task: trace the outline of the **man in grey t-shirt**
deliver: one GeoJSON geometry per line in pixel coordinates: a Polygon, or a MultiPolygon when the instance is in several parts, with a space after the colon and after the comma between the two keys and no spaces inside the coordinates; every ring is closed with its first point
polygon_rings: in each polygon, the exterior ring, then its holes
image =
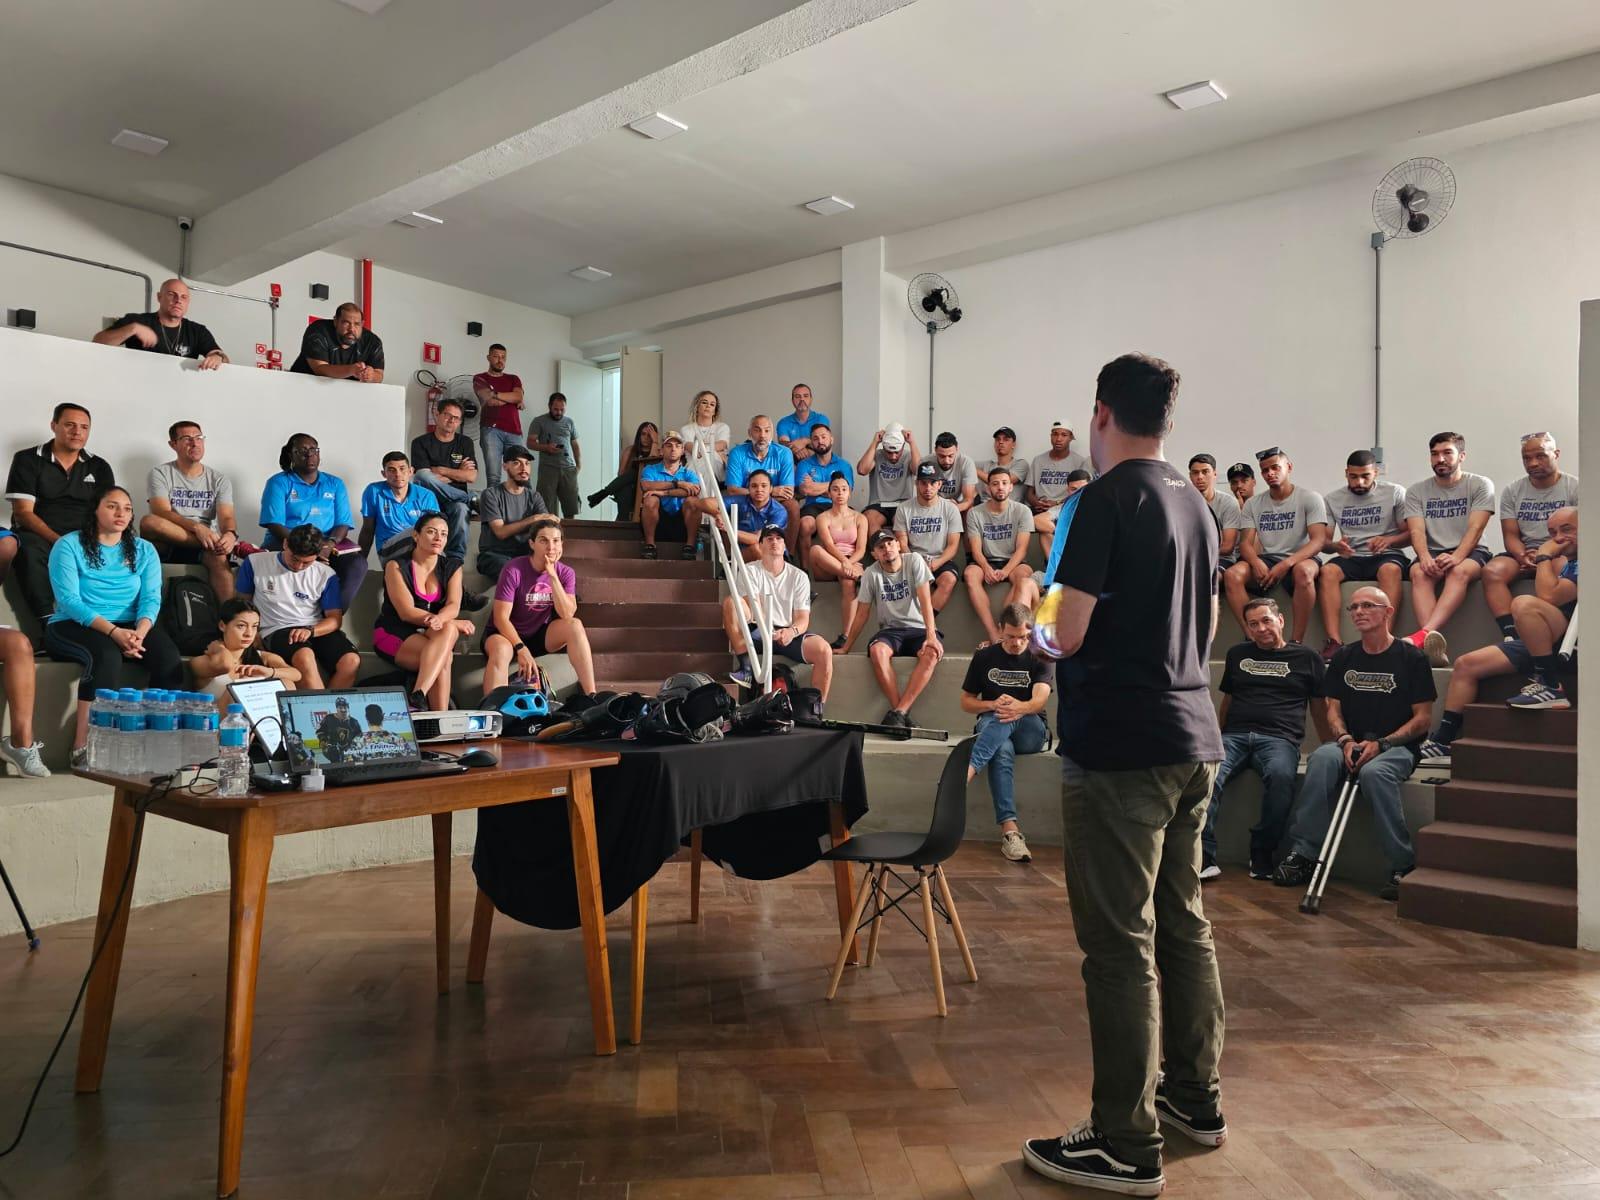
{"type": "Polygon", "coordinates": [[[1534,558],[1549,539],[1547,524],[1550,514],[1563,507],[1579,506],[1579,478],[1559,470],[1560,449],[1549,432],[1538,432],[1523,438],[1520,455],[1527,474],[1506,486],[1500,494],[1499,512],[1505,550],[1486,563],[1482,574],[1483,594],[1494,620],[1506,637],[1515,637],[1515,626],[1511,617],[1511,583],[1517,579],[1534,577],[1534,558]]]}
{"type": "MultiPolygon", "coordinates": [[[[976,468],[980,481],[985,481],[994,467],[1002,466],[1011,474],[1016,488],[1020,489],[1028,485],[1030,465],[1027,459],[1017,457],[1015,453],[1017,440],[1015,432],[1010,426],[1000,426],[993,435],[995,458],[978,461],[976,468]]],[[[1018,491],[1016,498],[1020,501],[1024,493],[1018,491]]]]}
{"type": "Polygon", "coordinates": [[[1053,424],[1050,433],[1051,450],[1035,457],[1030,464],[1031,508],[1035,515],[1035,530],[1048,536],[1054,536],[1056,518],[1063,502],[1072,489],[1069,477],[1075,471],[1085,468],[1087,461],[1083,455],[1072,452],[1071,445],[1075,435],[1067,424],[1058,421],[1053,424]]]}
{"type": "Polygon", "coordinates": [[[1375,455],[1367,449],[1350,453],[1345,471],[1346,485],[1327,493],[1324,499],[1331,525],[1339,535],[1327,546],[1337,555],[1322,566],[1318,582],[1318,593],[1326,634],[1321,653],[1326,663],[1340,647],[1342,584],[1347,581],[1377,584],[1389,598],[1392,611],[1399,612],[1402,583],[1411,563],[1403,548],[1410,542],[1403,515],[1406,489],[1379,478],[1375,455]]]}
{"type": "Polygon", "coordinates": [[[963,573],[970,600],[986,631],[989,645],[1000,641],[999,627],[991,610],[987,586],[1008,584],[999,608],[1019,603],[1032,610],[1040,598],[1039,585],[1025,559],[1033,532],[1033,515],[1026,506],[1012,499],[1013,477],[1004,466],[991,469],[987,477],[988,501],[969,510],[965,520],[970,562],[963,573]]]}
{"type": "Polygon", "coordinates": [[[867,520],[869,535],[893,523],[897,506],[909,500],[914,496],[914,472],[919,460],[916,444],[912,434],[899,423],[895,422],[875,432],[874,437],[856,465],[857,475],[867,479],[869,486],[868,504],[864,511],[867,520]]]}
{"type": "Polygon", "coordinates": [[[963,518],[955,503],[939,495],[940,479],[937,467],[932,462],[924,462],[917,469],[915,501],[897,506],[893,527],[904,553],[918,554],[926,561],[933,576],[933,606],[936,613],[943,609],[954,589],[960,574],[954,560],[959,548],[963,518]]]}
{"type": "Polygon", "coordinates": [[[1217,470],[1215,458],[1206,452],[1194,455],[1188,462],[1188,471],[1191,484],[1201,493],[1211,511],[1219,532],[1219,571],[1224,571],[1238,559],[1238,544],[1245,526],[1240,505],[1230,492],[1216,488],[1217,470]]]}
{"type": "Polygon", "coordinates": [[[207,440],[198,422],[180,420],[169,427],[169,444],[176,457],[171,461],[152,468],[147,478],[147,495],[150,513],[139,521],[139,535],[156,546],[160,557],[165,562],[203,564],[219,601],[233,597],[235,588],[229,557],[238,544],[232,483],[225,475],[203,464],[207,440]]]}
{"type": "Polygon", "coordinates": [[[581,452],[574,422],[566,416],[566,398],[560,391],[550,394],[547,412],[531,420],[528,438],[529,447],[540,454],[536,486],[549,512],[556,513],[558,502],[562,516],[571,519],[581,511],[578,486],[578,476],[581,465],[581,452]]]}
{"type": "Polygon", "coordinates": [[[1444,639],[1438,631],[1459,608],[1472,581],[1478,578],[1491,553],[1479,543],[1495,510],[1495,489],[1491,479],[1464,471],[1465,437],[1449,431],[1435,434],[1428,446],[1432,475],[1408,489],[1404,514],[1417,560],[1410,569],[1413,607],[1420,627],[1407,638],[1425,651],[1435,666],[1447,666],[1444,639]]]}
{"type": "Polygon", "coordinates": [[[1241,629],[1245,626],[1243,608],[1251,594],[1265,595],[1281,583],[1292,593],[1293,641],[1303,642],[1308,629],[1319,566],[1317,555],[1326,543],[1330,532],[1323,498],[1317,493],[1292,484],[1292,462],[1280,447],[1271,447],[1256,454],[1265,490],[1256,492],[1243,507],[1244,528],[1241,541],[1241,559],[1224,573],[1223,580],[1227,602],[1241,629]]]}
{"type": "Polygon", "coordinates": [[[535,517],[548,513],[543,497],[531,486],[532,453],[521,444],[507,444],[502,451],[502,481],[481,493],[479,500],[480,528],[478,553],[476,564],[478,572],[491,580],[497,580],[502,569],[508,562],[526,555],[529,534],[535,517]]]}
{"type": "Polygon", "coordinates": [[[954,504],[963,515],[976,503],[978,491],[977,471],[971,459],[959,453],[958,441],[953,433],[943,432],[935,439],[933,456],[923,462],[936,466],[938,474],[940,495],[954,504]]]}
{"type": "Polygon", "coordinates": [[[943,654],[942,637],[937,632],[931,596],[931,573],[920,554],[903,554],[895,533],[882,528],[869,536],[868,549],[874,561],[862,574],[843,648],[836,652],[848,655],[864,625],[869,607],[876,609],[879,628],[867,645],[875,679],[891,706],[881,723],[910,729],[909,709],[928,684],[943,654]],[[891,660],[895,657],[916,657],[916,662],[903,690],[899,685],[891,660]]]}

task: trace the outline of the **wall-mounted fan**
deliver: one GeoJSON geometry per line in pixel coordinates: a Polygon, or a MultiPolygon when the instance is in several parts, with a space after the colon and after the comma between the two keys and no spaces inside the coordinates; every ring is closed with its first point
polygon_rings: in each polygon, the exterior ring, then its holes
{"type": "Polygon", "coordinates": [[[937,333],[960,321],[964,315],[955,289],[943,276],[929,272],[917,275],[908,283],[907,301],[914,317],[922,324],[929,336],[929,426],[927,446],[931,449],[936,430],[934,415],[934,344],[937,333]]]}
{"type": "Polygon", "coordinates": [[[1417,238],[1434,230],[1445,220],[1455,200],[1457,192],[1456,178],[1448,164],[1434,157],[1419,157],[1404,161],[1390,170],[1379,183],[1372,197],[1372,215],[1378,231],[1370,236],[1370,246],[1374,254],[1375,286],[1374,328],[1374,453],[1380,465],[1383,461],[1381,426],[1381,367],[1382,251],[1389,240],[1417,238]]]}

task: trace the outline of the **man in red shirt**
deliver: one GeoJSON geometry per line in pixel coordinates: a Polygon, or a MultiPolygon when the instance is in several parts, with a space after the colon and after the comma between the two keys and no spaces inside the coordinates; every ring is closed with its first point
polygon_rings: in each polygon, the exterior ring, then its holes
{"type": "Polygon", "coordinates": [[[503,452],[507,446],[524,444],[520,416],[524,400],[523,386],[519,376],[505,372],[507,349],[503,344],[495,343],[490,346],[487,357],[489,370],[473,376],[473,388],[479,402],[481,417],[481,442],[488,486],[495,486],[501,481],[503,452]]]}

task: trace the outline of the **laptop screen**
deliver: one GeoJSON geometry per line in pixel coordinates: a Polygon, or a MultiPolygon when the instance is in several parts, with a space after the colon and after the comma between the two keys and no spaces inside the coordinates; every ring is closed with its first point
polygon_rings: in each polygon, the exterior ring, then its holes
{"type": "Polygon", "coordinates": [[[227,689],[233,701],[241,704],[262,749],[269,759],[277,754],[282,742],[276,695],[286,689],[282,680],[274,678],[237,681],[229,684],[227,689]]]}
{"type": "Polygon", "coordinates": [[[314,766],[326,770],[378,762],[401,763],[421,761],[406,695],[400,687],[385,687],[341,691],[281,692],[277,698],[292,771],[303,774],[314,766]]]}

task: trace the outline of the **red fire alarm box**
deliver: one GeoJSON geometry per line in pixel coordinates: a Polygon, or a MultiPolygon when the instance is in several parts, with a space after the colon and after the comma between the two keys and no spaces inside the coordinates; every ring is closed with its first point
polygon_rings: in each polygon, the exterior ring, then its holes
{"type": "Polygon", "coordinates": [[[282,292],[281,284],[275,283],[269,284],[270,296],[274,299],[280,299],[282,292]]]}
{"type": "Polygon", "coordinates": [[[440,365],[442,352],[439,344],[424,342],[422,360],[428,364],[440,365]]]}
{"type": "Polygon", "coordinates": [[[266,352],[266,357],[268,362],[274,365],[281,364],[283,354],[281,350],[273,349],[266,352]]]}

